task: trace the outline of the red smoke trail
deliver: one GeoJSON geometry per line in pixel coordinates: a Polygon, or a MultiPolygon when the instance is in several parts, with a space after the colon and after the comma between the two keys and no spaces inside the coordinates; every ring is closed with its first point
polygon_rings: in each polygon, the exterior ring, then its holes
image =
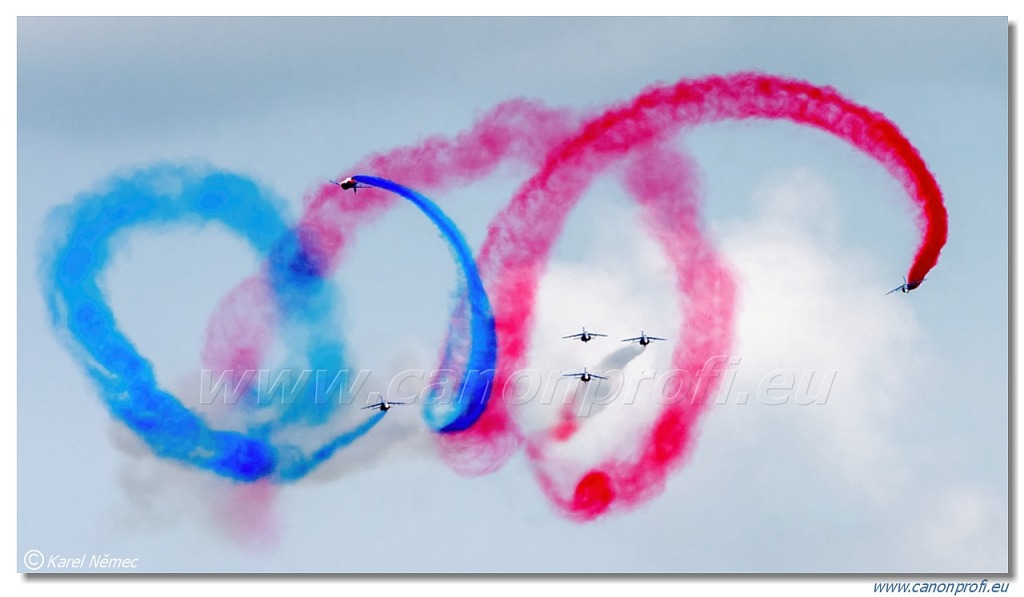
{"type": "MultiPolygon", "coordinates": [[[[684,338],[673,355],[672,368],[698,377],[717,356],[728,355],[732,333],[734,285],[728,270],[719,261],[715,249],[703,235],[700,224],[695,165],[668,148],[627,142],[617,151],[590,155],[583,166],[565,174],[553,168],[545,186],[526,184],[491,230],[479,260],[486,280],[495,279],[492,296],[498,328],[510,332],[499,336],[500,374],[521,369],[524,363],[539,276],[568,214],[593,175],[631,152],[636,154],[625,177],[643,210],[643,222],[663,248],[675,275],[679,310],[683,315],[677,337],[684,338]],[[497,241],[512,251],[494,250],[497,241]],[[506,269],[512,272],[510,284],[504,274],[506,269]],[[534,274],[523,278],[523,270],[534,274]]],[[[528,446],[527,454],[534,463],[540,482],[551,499],[573,518],[587,520],[604,513],[614,502],[627,507],[642,502],[658,492],[690,442],[697,418],[703,409],[708,395],[717,388],[718,377],[705,377],[684,387],[666,387],[666,395],[673,397],[640,439],[636,454],[613,458],[585,471],[576,483],[564,484],[571,464],[549,460],[545,444],[563,440],[584,421],[573,424],[563,420],[550,430],[550,435],[528,446]]],[[[504,407],[505,401],[494,401],[494,408],[504,407]]],[[[455,441],[465,445],[465,438],[455,437],[455,441]]]]}
{"type": "MultiPolygon", "coordinates": [[[[523,184],[491,226],[479,258],[480,271],[491,293],[499,332],[499,371],[496,386],[524,364],[539,278],[569,211],[595,176],[636,149],[672,136],[682,128],[727,119],[780,119],[819,128],[850,143],[886,167],[902,184],[919,209],[922,240],[908,275],[910,280],[921,280],[935,263],[946,238],[946,215],[938,185],[911,144],[886,117],[851,102],[829,88],[819,88],[804,82],[759,74],[743,73],[726,77],[714,77],[649,88],[630,103],[615,107],[582,125],[579,133],[549,154],[536,175],[523,184]]],[[[615,500],[631,506],[657,490],[668,471],[679,462],[692,435],[697,413],[708,392],[717,386],[717,379],[707,382],[690,405],[678,404],[666,409],[649,436],[638,461],[625,465],[613,462],[582,477],[571,500],[555,494],[542,478],[550,497],[573,515],[588,519],[603,513],[615,500]]],[[[691,214],[676,214],[682,218],[670,231],[660,230],[660,239],[687,253],[669,255],[683,292],[718,290],[709,297],[691,295],[687,316],[687,333],[690,355],[675,357],[690,373],[703,369],[701,360],[727,353],[715,351],[727,348],[733,308],[733,285],[726,271],[717,265],[714,250],[704,242],[691,214]]],[[[671,210],[671,190],[678,192],[685,180],[647,188],[642,204],[671,210]]],[[[631,179],[631,184],[649,184],[662,173],[650,168],[631,179]]],[[[490,410],[506,409],[504,400],[492,400],[490,410]]],[[[659,212],[652,224],[671,219],[659,212]]],[[[470,429],[467,436],[481,435],[487,431],[470,429]]],[[[453,440],[466,445],[465,437],[453,440]]],[[[494,462],[480,468],[494,468],[494,462]]]]}

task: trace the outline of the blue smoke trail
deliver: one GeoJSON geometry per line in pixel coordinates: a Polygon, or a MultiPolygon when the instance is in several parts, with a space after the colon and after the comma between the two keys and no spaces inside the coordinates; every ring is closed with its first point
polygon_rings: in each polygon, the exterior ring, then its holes
{"type": "Polygon", "coordinates": [[[425,401],[424,418],[438,432],[455,432],[467,429],[482,415],[491,393],[497,353],[496,329],[490,303],[471,251],[457,227],[433,202],[418,192],[386,179],[370,176],[360,175],[351,177],[356,182],[392,192],[412,202],[436,225],[453,252],[462,274],[465,293],[461,300],[469,302],[468,336],[465,331],[465,302],[460,302],[453,311],[452,325],[442,361],[441,371],[453,366],[457,374],[451,401],[444,403],[438,397],[445,390],[438,385],[431,384],[431,392],[425,401]]]}
{"type": "Polygon", "coordinates": [[[312,367],[338,371],[343,370],[344,354],[341,344],[329,337],[331,307],[335,298],[321,277],[322,265],[305,253],[281,215],[285,202],[265,194],[253,182],[235,175],[189,167],[157,166],[111,182],[102,193],[81,195],[70,205],[55,209],[50,218],[50,246],[43,249],[41,277],[52,322],[99,390],[111,414],[135,432],[159,456],[181,461],[232,479],[247,482],[270,476],[274,481],[291,481],[302,477],[380,422],[384,413],[373,414],[354,429],[338,435],[307,455],[299,446],[273,443],[268,437],[273,430],[290,423],[313,424],[323,422],[337,404],[319,403],[309,391],[288,404],[281,421],[240,432],[214,429],[172,395],[158,387],[151,365],[121,331],[96,279],[107,266],[120,235],[133,227],[220,223],[243,238],[268,261],[268,276],[286,325],[311,331],[287,339],[289,354],[302,353],[294,346],[305,344],[305,361],[312,367]]]}

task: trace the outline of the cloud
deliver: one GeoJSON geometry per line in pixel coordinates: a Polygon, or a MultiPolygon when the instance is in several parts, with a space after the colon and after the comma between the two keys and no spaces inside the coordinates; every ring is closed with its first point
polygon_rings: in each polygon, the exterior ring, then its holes
{"type": "MultiPolygon", "coordinates": [[[[725,383],[703,423],[706,433],[695,457],[710,459],[709,469],[732,473],[733,490],[757,489],[756,499],[734,498],[750,518],[768,520],[787,515],[785,529],[746,539],[783,551],[791,541],[795,547],[823,533],[847,545],[847,553],[835,564],[845,570],[1005,571],[1005,505],[995,488],[956,478],[940,466],[918,466],[930,460],[926,444],[914,439],[916,413],[929,406],[919,389],[936,370],[933,349],[925,345],[911,295],[884,295],[893,282],[880,276],[878,259],[862,248],[844,244],[834,179],[809,169],[795,169],[767,179],[753,198],[755,206],[750,216],[723,225],[720,246],[733,265],[740,291],[732,383],[725,383]],[[753,480],[766,476],[777,480],[765,486],[753,480]],[[801,512],[795,504],[815,504],[801,512]]],[[[764,565],[761,559],[730,564],[746,571],[764,565]]],[[[781,565],[805,572],[807,563],[782,560],[781,565]]]]}

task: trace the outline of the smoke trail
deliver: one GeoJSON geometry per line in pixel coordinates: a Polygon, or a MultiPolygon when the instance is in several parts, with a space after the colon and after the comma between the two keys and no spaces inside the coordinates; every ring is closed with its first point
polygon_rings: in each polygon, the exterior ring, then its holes
{"type": "Polygon", "coordinates": [[[599,155],[627,145],[669,136],[683,127],[733,119],[761,119],[784,120],[820,129],[846,141],[885,167],[904,187],[909,197],[917,206],[921,239],[908,273],[908,280],[922,280],[935,265],[947,239],[948,221],[939,186],[915,148],[894,123],[881,114],[847,99],[830,87],[819,87],[803,81],[757,73],[739,73],[731,75],[682,80],[672,85],[650,87],[628,104],[613,108],[584,125],[579,135],[551,155],[531,182],[543,184],[566,161],[574,162],[579,167],[598,159],[599,155]]]}
{"type": "MultiPolygon", "coordinates": [[[[136,227],[187,225],[200,226],[216,221],[248,241],[256,251],[269,257],[269,277],[278,302],[289,307],[288,318],[302,312],[308,326],[322,323],[333,295],[318,293],[304,273],[301,255],[289,251],[293,237],[281,217],[283,202],[262,192],[254,183],[239,176],[187,167],[158,166],[110,181],[102,193],[80,195],[70,206],[59,208],[51,215],[49,236],[44,239],[42,280],[53,325],[94,382],[112,415],[143,439],[157,456],[176,460],[243,482],[269,477],[287,481],[303,476],[340,448],[365,433],[379,421],[382,415],[373,416],[352,430],[331,438],[310,454],[293,444],[273,442],[265,425],[252,426],[245,432],[214,429],[174,396],[158,387],[151,365],[120,330],[97,280],[124,234],[136,227]]],[[[314,334],[309,352],[313,363],[340,369],[339,352],[326,349],[314,334]]],[[[311,401],[297,400],[281,424],[316,422],[310,415],[311,401]]]]}
{"type": "Polygon", "coordinates": [[[276,205],[247,181],[219,173],[198,177],[192,172],[157,167],[127,179],[113,180],[105,194],[80,196],[73,205],[57,210],[51,223],[65,226],[63,243],[45,261],[43,278],[53,324],[66,333],[64,338],[97,386],[111,413],[134,431],[160,456],[181,460],[241,480],[252,480],[268,475],[276,465],[276,452],[265,443],[239,433],[213,430],[171,395],[157,388],[151,365],[118,329],[115,320],[97,283],[97,276],[109,262],[112,238],[126,228],[142,225],[165,225],[180,221],[197,224],[218,220],[243,237],[260,252],[267,252],[273,238],[286,230],[276,205]]]}
{"type": "Polygon", "coordinates": [[[419,193],[389,180],[377,177],[360,175],[353,178],[356,182],[383,189],[402,196],[418,207],[438,228],[453,252],[462,274],[465,287],[464,300],[469,304],[468,336],[461,326],[465,319],[457,314],[452,318],[457,324],[451,328],[444,360],[438,370],[454,368],[461,372],[453,394],[454,403],[450,405],[437,404],[436,398],[437,390],[427,400],[425,415],[429,424],[441,432],[452,432],[465,430],[479,418],[489,400],[495,365],[497,340],[490,303],[480,278],[471,252],[462,235],[451,220],[431,201],[419,193]],[[443,412],[438,406],[446,407],[443,412]],[[468,340],[469,347],[463,347],[468,340]]]}

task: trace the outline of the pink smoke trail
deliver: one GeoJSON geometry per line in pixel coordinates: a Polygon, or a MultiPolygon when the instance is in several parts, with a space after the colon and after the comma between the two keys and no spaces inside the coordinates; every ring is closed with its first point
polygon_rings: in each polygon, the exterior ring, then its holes
{"type": "Polygon", "coordinates": [[[236,484],[232,487],[227,500],[214,505],[214,513],[217,517],[216,522],[239,544],[254,550],[278,544],[282,535],[281,521],[273,507],[278,488],[266,479],[254,483],[236,484]]]}
{"type": "MultiPolygon", "coordinates": [[[[549,109],[534,101],[515,99],[500,104],[475,123],[469,131],[461,133],[451,140],[438,136],[431,137],[416,145],[369,156],[353,166],[350,172],[366,172],[396,181],[424,192],[435,193],[487,177],[503,162],[510,161],[527,165],[536,165],[551,147],[568,136],[576,122],[568,111],[549,109]]],[[[332,269],[340,258],[347,238],[353,235],[357,229],[382,213],[394,203],[388,194],[370,191],[359,193],[344,192],[336,185],[323,185],[309,198],[299,225],[300,233],[307,241],[307,250],[325,256],[332,269]]]]}

